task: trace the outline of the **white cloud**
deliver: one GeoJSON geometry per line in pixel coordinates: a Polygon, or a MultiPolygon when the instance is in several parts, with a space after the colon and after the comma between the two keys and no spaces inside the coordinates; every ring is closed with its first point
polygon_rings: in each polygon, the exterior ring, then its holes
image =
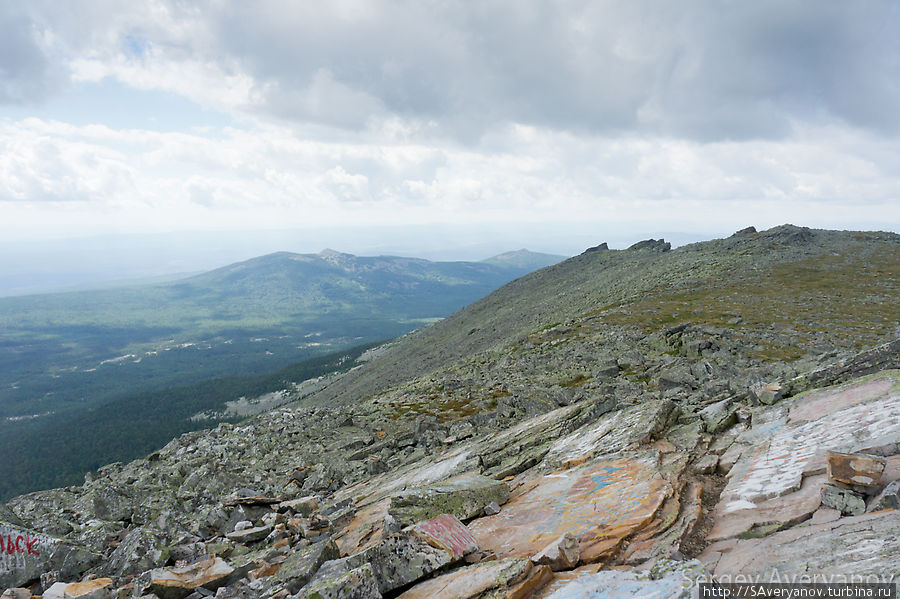
{"type": "Polygon", "coordinates": [[[0,219],[9,227],[41,226],[132,229],[288,226],[292,223],[333,224],[502,221],[643,221],[695,230],[707,223],[774,224],[787,221],[836,227],[852,220],[898,227],[900,198],[900,12],[892,2],[842,3],[760,1],[714,9],[707,2],[479,2],[340,1],[328,3],[210,1],[186,3],[164,0],[125,4],[96,0],[67,3],[34,0],[0,7],[0,34],[0,104],[35,102],[89,82],[114,81],[134,89],[170,92],[231,116],[234,127],[166,132],[74,125],[50,118],[0,119],[0,219]]]}
{"type": "Polygon", "coordinates": [[[17,204],[29,206],[32,223],[71,222],[73,209],[62,204],[81,203],[86,219],[101,227],[143,226],[155,230],[213,227],[285,227],[292,223],[357,225],[433,221],[461,222],[503,218],[512,223],[547,220],[630,221],[640,217],[656,227],[685,226],[696,220],[759,222],[807,221],[812,216],[836,223],[855,212],[869,210],[897,226],[896,199],[900,194],[892,142],[871,135],[832,128],[803,130],[802,140],[704,143],[637,136],[615,138],[579,137],[540,128],[511,128],[488,152],[455,147],[299,140],[290,128],[230,129],[218,137],[72,125],[33,119],[0,125],[0,211],[17,204]]]}

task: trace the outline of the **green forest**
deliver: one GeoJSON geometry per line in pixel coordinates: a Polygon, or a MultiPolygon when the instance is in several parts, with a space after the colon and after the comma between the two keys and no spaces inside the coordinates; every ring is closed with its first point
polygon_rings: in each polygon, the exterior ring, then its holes
{"type": "Polygon", "coordinates": [[[111,401],[74,414],[56,414],[43,418],[0,423],[0,480],[0,502],[31,490],[79,484],[86,473],[108,463],[132,460],[149,454],[184,432],[210,427],[223,420],[191,421],[190,416],[203,411],[222,409],[226,402],[243,396],[252,397],[289,388],[291,383],[348,370],[361,354],[379,343],[369,343],[344,351],[305,360],[272,373],[261,375],[221,377],[167,389],[124,394],[111,401]]]}

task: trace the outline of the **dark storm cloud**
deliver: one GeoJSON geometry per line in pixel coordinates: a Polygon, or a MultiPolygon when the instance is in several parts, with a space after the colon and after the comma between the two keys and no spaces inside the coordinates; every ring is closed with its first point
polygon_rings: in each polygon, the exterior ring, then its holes
{"type": "Polygon", "coordinates": [[[852,125],[897,133],[900,121],[900,15],[894,2],[628,2],[481,2],[475,3],[371,2],[352,4],[238,3],[213,15],[215,38],[227,54],[237,57],[264,87],[265,108],[292,119],[329,119],[330,107],[340,107],[335,123],[361,123],[373,112],[436,121],[446,129],[481,132],[494,123],[510,121],[578,131],[604,133],[629,130],[702,139],[781,137],[789,132],[791,120],[840,120],[852,125]]]}
{"type": "MultiPolygon", "coordinates": [[[[252,77],[254,96],[243,109],[286,120],[332,125],[351,130],[363,129],[374,119],[396,117],[419,128],[469,140],[477,139],[494,126],[512,122],[588,134],[644,133],[702,140],[780,138],[790,134],[793,122],[838,122],[891,134],[900,128],[900,10],[893,0],[850,2],[830,0],[679,1],[507,1],[453,2],[420,0],[307,2],[268,0],[250,3],[234,0],[197,4],[171,1],[138,9],[99,1],[76,4],[62,17],[51,2],[38,10],[73,53],[82,53],[116,37],[110,46],[120,53],[139,42],[170,61],[199,60],[222,65],[223,73],[238,70],[252,77]]],[[[32,97],[46,87],[47,60],[34,43],[34,32],[13,16],[1,16],[5,97],[32,97]]]]}

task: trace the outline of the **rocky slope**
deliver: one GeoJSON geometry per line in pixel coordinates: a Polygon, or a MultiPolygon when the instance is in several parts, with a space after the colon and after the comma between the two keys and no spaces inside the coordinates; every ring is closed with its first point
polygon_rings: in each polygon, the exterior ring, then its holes
{"type": "Polygon", "coordinates": [[[828,232],[784,226],[760,233],[748,229],[726,239],[670,250],[663,241],[646,241],[627,251],[596,249],[518,280],[446,320],[404,337],[312,397],[234,426],[186,434],[144,460],[106,466],[79,486],[16,497],[0,510],[0,531],[6,547],[0,559],[0,587],[28,586],[49,596],[266,597],[542,597],[683,596],[690,582],[714,576],[820,574],[900,577],[897,513],[900,472],[900,236],[884,233],[828,232]]]}

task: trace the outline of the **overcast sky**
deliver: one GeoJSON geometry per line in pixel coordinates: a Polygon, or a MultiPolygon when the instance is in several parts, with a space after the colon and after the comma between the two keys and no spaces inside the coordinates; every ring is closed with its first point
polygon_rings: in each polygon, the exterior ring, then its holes
{"type": "Polygon", "coordinates": [[[0,3],[0,233],[5,240],[154,231],[286,229],[325,225],[420,225],[438,222],[546,226],[565,236],[566,223],[595,224],[600,242],[604,234],[668,230],[702,234],[727,233],[750,224],[765,227],[786,222],[817,227],[899,230],[900,224],[900,3],[893,1],[553,1],[211,1],[11,0],[0,3]]]}

